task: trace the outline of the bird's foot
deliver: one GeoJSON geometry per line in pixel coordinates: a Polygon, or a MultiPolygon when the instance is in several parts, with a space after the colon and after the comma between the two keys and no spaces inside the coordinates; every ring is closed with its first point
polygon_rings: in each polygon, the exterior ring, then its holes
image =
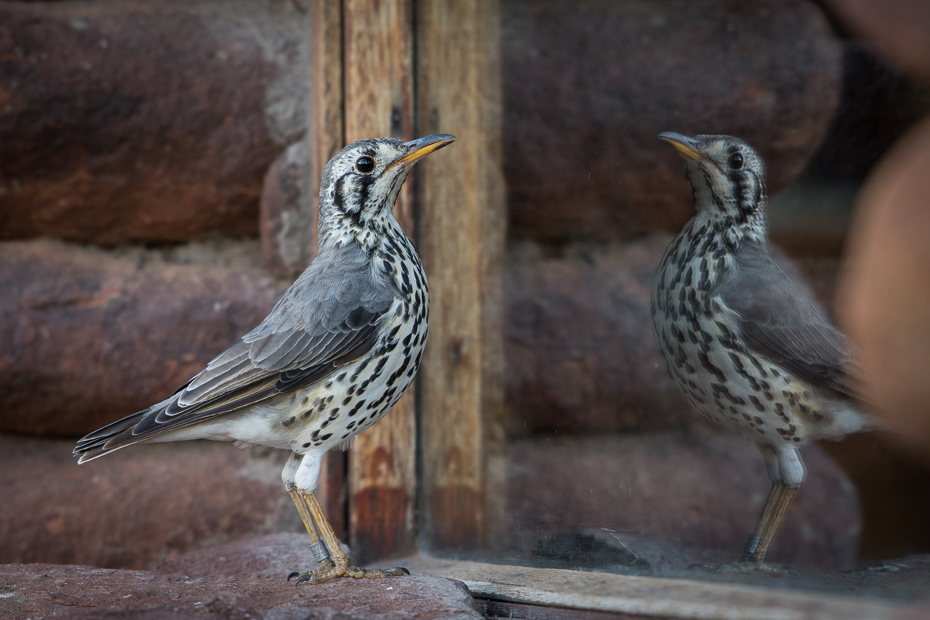
{"type": "Polygon", "coordinates": [[[287,576],[288,581],[296,577],[295,585],[303,583],[317,584],[325,582],[335,578],[348,577],[358,579],[374,579],[410,575],[409,571],[402,567],[395,567],[384,569],[364,569],[348,564],[347,565],[316,569],[312,571],[294,572],[287,576]]]}
{"type": "Polygon", "coordinates": [[[721,564],[696,564],[689,566],[689,570],[700,570],[717,574],[736,575],[766,575],[780,578],[791,576],[800,579],[800,574],[795,570],[788,566],[776,566],[760,562],[748,561],[738,561],[721,564]]]}

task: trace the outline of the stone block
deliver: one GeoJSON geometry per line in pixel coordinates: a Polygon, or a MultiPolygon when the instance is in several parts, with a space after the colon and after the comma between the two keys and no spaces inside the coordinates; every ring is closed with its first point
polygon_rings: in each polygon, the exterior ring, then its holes
{"type": "Polygon", "coordinates": [[[842,46],[819,7],[807,1],[737,3],[706,0],[695,2],[651,2],[644,0],[621,2],[527,2],[512,0],[502,3],[502,65],[504,96],[504,168],[507,182],[511,233],[519,237],[556,240],[575,238],[611,239],[628,238],[654,230],[676,231],[691,217],[691,198],[679,158],[655,137],[662,131],[737,135],[756,147],[768,165],[768,187],[775,193],[796,178],[821,142],[836,110],[842,82],[842,46]]]}
{"type": "MultiPolygon", "coordinates": [[[[532,548],[539,536],[604,528],[621,536],[677,543],[677,564],[665,566],[661,558],[649,558],[655,568],[683,570],[691,562],[737,560],[754,526],[771,485],[757,448],[743,439],[712,428],[696,427],[683,431],[578,437],[556,436],[524,438],[510,443],[508,450],[508,517],[513,538],[525,548],[532,548]]],[[[808,470],[807,481],[796,496],[768,557],[773,564],[791,564],[795,569],[847,569],[856,565],[861,519],[855,488],[839,467],[814,444],[801,452],[808,470]]]]}
{"type": "MultiPolygon", "coordinates": [[[[287,454],[282,451],[260,448],[237,450],[230,443],[196,442],[136,446],[79,466],[72,455],[73,441],[0,434],[0,483],[5,499],[0,505],[0,563],[84,564],[107,568],[143,568],[152,561],[174,557],[187,551],[275,532],[300,532],[304,529],[290,495],[285,492],[280,476],[287,454]]],[[[301,541],[301,551],[308,551],[309,538],[301,541]]]]}
{"type": "Polygon", "coordinates": [[[0,2],[0,239],[51,237],[108,245],[135,241],[174,242],[217,235],[242,236],[257,235],[259,198],[263,176],[279,152],[302,135],[305,127],[304,107],[309,43],[308,24],[295,3],[197,2],[155,2],[133,0],[118,3],[78,2],[0,2]]]}
{"type": "Polygon", "coordinates": [[[319,193],[319,188],[310,188],[310,166],[309,147],[305,140],[290,146],[279,156],[268,170],[264,179],[260,209],[260,228],[263,258],[266,268],[277,277],[293,281],[309,264],[315,254],[318,219],[317,207],[313,197],[319,193]]]}
{"type": "Polygon", "coordinates": [[[697,417],[671,380],[653,337],[649,309],[654,272],[672,236],[657,234],[639,241],[601,246],[577,244],[559,255],[546,255],[540,247],[527,243],[513,245],[505,281],[507,316],[505,339],[508,426],[511,434],[539,431],[578,432],[673,428],[697,417]]]}
{"type": "Polygon", "coordinates": [[[0,430],[60,436],[81,435],[168,397],[213,358],[263,319],[283,291],[261,270],[198,264],[144,263],[145,251],[134,257],[50,241],[0,243],[0,383],[0,430]]]}
{"type": "Polygon", "coordinates": [[[483,617],[473,609],[471,596],[461,583],[438,577],[422,575],[386,580],[337,580],[314,586],[295,586],[284,582],[285,575],[295,568],[305,568],[314,563],[300,535],[280,535],[257,538],[192,554],[159,571],[106,570],[87,566],[59,566],[46,564],[0,565],[0,578],[4,584],[0,615],[7,617],[97,618],[163,620],[215,620],[259,618],[366,620],[478,620],[483,617]]]}

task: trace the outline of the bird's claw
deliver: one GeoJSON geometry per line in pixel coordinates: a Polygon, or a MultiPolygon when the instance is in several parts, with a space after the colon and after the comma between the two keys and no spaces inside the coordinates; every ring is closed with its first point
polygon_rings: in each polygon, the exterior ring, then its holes
{"type": "Polygon", "coordinates": [[[375,579],[411,575],[408,569],[401,567],[394,567],[386,569],[364,569],[351,565],[345,565],[341,567],[322,568],[311,571],[299,572],[291,572],[287,578],[288,583],[292,578],[296,577],[295,586],[302,583],[319,584],[335,578],[346,577],[358,579],[375,579]]]}

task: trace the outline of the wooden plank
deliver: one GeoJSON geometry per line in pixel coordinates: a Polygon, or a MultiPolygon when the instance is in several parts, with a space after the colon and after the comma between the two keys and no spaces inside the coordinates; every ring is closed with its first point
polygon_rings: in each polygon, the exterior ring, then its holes
{"type": "MultiPolygon", "coordinates": [[[[413,139],[413,63],[412,0],[345,0],[343,9],[344,29],[344,53],[345,141],[350,142],[364,138],[391,136],[406,140],[413,139]]],[[[364,562],[411,552],[416,546],[415,510],[416,506],[416,452],[415,385],[412,386],[387,416],[368,430],[358,436],[349,455],[349,540],[358,560],[364,562]]],[[[411,184],[408,180],[399,197],[394,213],[408,235],[413,236],[414,227],[411,184]]]]}
{"type": "Polygon", "coordinates": [[[476,611],[486,618],[506,618],[510,620],[643,620],[647,618],[651,620],[656,620],[656,616],[629,615],[631,614],[572,609],[492,600],[491,599],[474,599],[474,606],[476,611]]]}
{"type": "Polygon", "coordinates": [[[648,617],[737,620],[786,620],[812,618],[828,620],[901,620],[920,617],[927,608],[919,603],[908,604],[879,599],[776,588],[672,578],[635,576],[556,569],[548,569],[442,560],[420,557],[403,559],[403,564],[416,574],[430,574],[462,581],[474,597],[525,604],[626,614],[648,617]]]}
{"type": "MultiPolygon", "coordinates": [[[[345,145],[343,81],[343,31],[342,0],[313,0],[310,5],[311,37],[311,70],[310,149],[310,177],[311,207],[305,223],[313,232],[311,242],[313,246],[312,256],[316,254],[319,193],[323,170],[328,161],[345,145]]],[[[347,459],[345,452],[334,450],[326,455],[320,477],[320,484],[317,493],[327,517],[337,536],[344,540],[348,532],[347,523],[346,471],[347,459]]]]}
{"type": "Polygon", "coordinates": [[[422,514],[425,539],[432,548],[468,548],[488,543],[496,531],[491,515],[503,515],[501,507],[492,510],[492,502],[504,500],[493,474],[503,472],[503,379],[501,275],[505,240],[505,213],[501,164],[499,40],[499,6],[495,0],[422,0],[417,3],[418,105],[419,134],[450,133],[458,136],[448,155],[424,160],[418,173],[418,215],[419,245],[429,281],[431,305],[428,342],[420,375],[421,387],[422,514]]]}

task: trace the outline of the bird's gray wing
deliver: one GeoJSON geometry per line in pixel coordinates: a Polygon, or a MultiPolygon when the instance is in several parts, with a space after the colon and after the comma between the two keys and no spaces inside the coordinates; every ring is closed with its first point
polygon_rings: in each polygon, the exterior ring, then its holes
{"type": "Polygon", "coordinates": [[[340,255],[341,260],[320,265],[315,261],[286,293],[262,323],[217,357],[170,398],[154,407],[124,419],[87,436],[78,443],[77,453],[95,447],[110,451],[170,430],[195,424],[321,380],[342,366],[367,354],[377,342],[380,326],[395,299],[390,289],[373,280],[366,257],[352,253],[340,255]],[[129,427],[125,424],[134,416],[138,420],[129,427]]]}
{"type": "Polygon", "coordinates": [[[732,277],[722,283],[718,291],[725,305],[737,314],[739,331],[743,341],[750,350],[776,363],[791,373],[815,385],[851,398],[862,399],[857,388],[848,344],[843,334],[831,325],[821,310],[797,284],[775,263],[764,244],[746,243],[734,254],[735,266],[732,277]]]}

